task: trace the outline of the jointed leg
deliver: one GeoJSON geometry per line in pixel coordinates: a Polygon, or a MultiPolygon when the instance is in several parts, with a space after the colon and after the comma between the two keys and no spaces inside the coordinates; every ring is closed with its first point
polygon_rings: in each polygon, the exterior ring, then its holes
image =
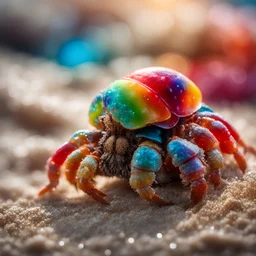
{"type": "Polygon", "coordinates": [[[95,188],[92,182],[97,170],[98,166],[99,158],[95,155],[89,155],[91,156],[86,156],[81,163],[78,169],[76,176],[76,181],[77,187],[86,193],[97,201],[98,201],[104,204],[109,204],[109,202],[103,198],[107,195],[95,188]]]}
{"type": "Polygon", "coordinates": [[[172,158],[172,162],[175,167],[179,167],[181,173],[181,177],[184,183],[191,183],[191,200],[193,204],[195,204],[201,201],[206,193],[207,189],[207,185],[204,177],[206,170],[204,164],[199,156],[200,149],[194,144],[186,140],[177,137],[173,137],[169,142],[167,146],[168,155],[172,158]]]}
{"type": "Polygon", "coordinates": [[[228,129],[222,122],[214,120],[214,119],[206,117],[199,118],[196,122],[200,125],[207,128],[217,139],[219,142],[220,148],[223,153],[232,154],[233,154],[236,161],[239,167],[242,171],[244,173],[247,167],[247,164],[245,159],[243,155],[240,151],[234,138],[230,133],[228,129]]]}
{"type": "Polygon", "coordinates": [[[223,166],[223,158],[222,154],[219,150],[219,143],[218,141],[212,133],[206,128],[200,126],[194,123],[191,123],[185,126],[185,138],[195,144],[204,151],[205,157],[206,162],[209,168],[209,182],[213,184],[216,188],[221,182],[220,173],[220,170],[223,166]]]}
{"type": "Polygon", "coordinates": [[[140,196],[148,201],[153,202],[159,205],[171,205],[171,202],[166,202],[156,194],[154,190],[151,186],[155,180],[155,172],[159,171],[162,165],[162,160],[160,152],[160,149],[157,144],[149,141],[146,141],[139,145],[138,149],[135,151],[132,159],[131,168],[130,185],[140,196]]]}
{"type": "Polygon", "coordinates": [[[77,146],[69,142],[67,142],[61,146],[48,160],[46,165],[48,176],[49,182],[45,187],[40,190],[39,195],[40,196],[41,196],[55,188],[56,188],[59,182],[60,174],[60,168],[64,162],[67,156],[77,148],[77,146]]]}
{"type": "Polygon", "coordinates": [[[48,192],[57,187],[58,183],[59,183],[60,173],[60,168],[63,164],[67,157],[74,151],[83,145],[87,145],[92,148],[93,148],[97,145],[99,140],[102,136],[102,132],[100,131],[94,131],[82,130],[74,133],[70,140],[64,144],[48,159],[46,168],[47,168],[49,182],[44,188],[40,190],[39,195],[39,196],[43,195],[48,192]]]}
{"type": "Polygon", "coordinates": [[[84,146],[72,152],[67,158],[64,164],[65,170],[65,175],[67,179],[70,183],[76,187],[76,177],[77,171],[81,162],[85,157],[91,153],[87,146],[84,146]]]}
{"type": "Polygon", "coordinates": [[[210,169],[209,177],[208,179],[210,183],[214,185],[215,188],[221,184],[220,170],[223,166],[223,156],[221,152],[217,149],[213,149],[206,152],[205,151],[205,156],[207,160],[207,163],[210,169]]]}
{"type": "Polygon", "coordinates": [[[254,154],[256,157],[256,150],[255,148],[251,146],[246,144],[242,139],[239,134],[231,124],[225,120],[219,115],[217,113],[211,112],[200,112],[202,113],[198,113],[192,117],[194,118],[192,119],[196,120],[199,118],[206,117],[219,121],[226,127],[237,143],[239,145],[244,148],[245,152],[248,152],[254,154]]]}

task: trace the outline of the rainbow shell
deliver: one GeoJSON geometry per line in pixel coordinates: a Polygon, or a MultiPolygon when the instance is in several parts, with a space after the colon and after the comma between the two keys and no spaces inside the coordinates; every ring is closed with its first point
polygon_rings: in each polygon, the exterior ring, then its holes
{"type": "Polygon", "coordinates": [[[103,104],[103,92],[100,92],[94,99],[91,104],[90,107],[88,115],[89,117],[89,121],[92,125],[98,129],[101,129],[101,126],[99,118],[105,114],[105,112],[103,104]]]}
{"type": "Polygon", "coordinates": [[[174,127],[179,120],[179,118],[191,115],[201,107],[201,101],[202,97],[199,89],[193,82],[183,75],[171,69],[155,67],[137,70],[124,78],[116,81],[109,86],[103,94],[102,98],[96,97],[91,106],[89,114],[90,123],[97,127],[99,115],[102,115],[106,111],[112,116],[114,120],[120,123],[124,127],[132,130],[151,125],[155,125],[167,129],[174,127]]]}
{"type": "Polygon", "coordinates": [[[193,113],[198,110],[201,106],[202,97],[201,92],[197,86],[190,80],[185,76],[173,70],[167,68],[153,67],[138,70],[125,77],[125,79],[131,79],[141,83],[148,88],[157,94],[164,102],[169,108],[170,112],[180,117],[185,117],[193,113]]]}

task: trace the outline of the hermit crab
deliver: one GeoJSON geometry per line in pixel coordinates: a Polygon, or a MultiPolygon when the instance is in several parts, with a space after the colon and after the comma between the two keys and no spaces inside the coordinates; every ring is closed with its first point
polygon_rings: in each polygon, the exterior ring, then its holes
{"type": "Polygon", "coordinates": [[[164,182],[159,177],[164,173],[166,177],[171,176],[178,171],[179,176],[184,184],[190,184],[192,204],[196,204],[202,200],[206,193],[208,182],[217,188],[221,182],[220,172],[223,166],[223,154],[232,154],[240,169],[244,173],[247,167],[245,158],[239,147],[256,155],[256,150],[252,147],[247,145],[240,137],[237,131],[226,121],[209,107],[203,104],[201,92],[193,82],[183,75],[173,70],[159,67],[151,67],[138,70],[113,83],[104,91],[99,93],[93,101],[89,111],[89,121],[97,129],[93,130],[79,130],[72,135],[69,141],[60,147],[48,160],[47,167],[49,182],[39,193],[40,196],[56,188],[59,182],[62,168],[68,181],[73,185],[101,203],[109,204],[105,197],[107,195],[95,188],[94,178],[98,175],[111,177],[115,176],[129,180],[130,186],[145,200],[161,205],[168,205],[172,203],[161,198],[152,187],[155,184],[164,182]]]}

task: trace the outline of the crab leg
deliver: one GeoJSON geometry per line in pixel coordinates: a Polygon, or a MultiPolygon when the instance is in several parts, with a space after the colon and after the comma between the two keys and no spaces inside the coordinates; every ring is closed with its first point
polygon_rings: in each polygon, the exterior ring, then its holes
{"type": "Polygon", "coordinates": [[[81,163],[79,167],[76,175],[76,179],[77,187],[97,201],[103,204],[109,204],[109,202],[103,198],[107,195],[100,191],[95,188],[92,182],[96,172],[98,165],[99,160],[97,156],[93,155],[89,155],[91,156],[86,156],[81,163]]]}
{"type": "Polygon", "coordinates": [[[65,175],[67,179],[71,184],[76,186],[76,174],[78,169],[81,162],[85,157],[91,153],[87,146],[84,146],[72,152],[67,158],[64,165],[65,167],[65,175]]]}
{"type": "Polygon", "coordinates": [[[209,167],[210,168],[209,181],[211,183],[216,187],[220,184],[221,180],[220,175],[220,170],[223,166],[223,158],[222,154],[219,150],[219,143],[218,141],[212,133],[206,128],[200,126],[194,123],[192,123],[185,126],[185,135],[188,140],[195,144],[200,148],[204,150],[206,160],[209,167]]]}
{"type": "Polygon", "coordinates": [[[206,171],[204,164],[200,158],[199,155],[200,150],[199,147],[185,139],[182,139],[178,137],[174,137],[167,143],[167,151],[169,155],[172,159],[172,162],[175,167],[179,167],[181,174],[182,179],[184,183],[191,183],[191,200],[194,205],[201,201],[206,193],[207,189],[207,184],[204,178],[206,171]]]}
{"type": "Polygon", "coordinates": [[[98,142],[102,135],[102,131],[97,131],[79,130],[73,134],[70,140],[62,145],[52,156],[48,159],[46,168],[47,170],[49,182],[46,186],[39,191],[39,196],[41,196],[55,188],[56,188],[59,182],[60,174],[60,168],[63,164],[68,156],[74,151],[83,145],[88,145],[92,147],[93,147],[97,146],[98,142]]]}
{"type": "Polygon", "coordinates": [[[144,141],[146,142],[141,143],[137,149],[134,153],[132,160],[131,167],[130,186],[143,198],[148,201],[153,202],[161,206],[166,205],[170,205],[173,203],[165,201],[155,193],[154,189],[151,186],[155,180],[155,172],[159,171],[162,165],[162,160],[159,146],[155,143],[148,141],[144,141]]]}
{"type": "Polygon", "coordinates": [[[228,130],[235,140],[240,146],[244,148],[245,152],[249,152],[255,155],[256,155],[256,149],[253,147],[246,144],[242,139],[239,134],[231,124],[222,118],[219,114],[212,112],[202,112],[200,113],[195,113],[197,114],[192,117],[195,119],[203,117],[208,117],[220,122],[225,125],[228,130]]]}
{"type": "Polygon", "coordinates": [[[234,138],[230,133],[227,127],[221,122],[208,117],[203,117],[199,119],[195,122],[202,126],[207,128],[216,138],[219,142],[220,148],[223,153],[232,154],[233,154],[236,161],[239,167],[243,173],[244,173],[247,167],[247,164],[245,159],[243,155],[240,151],[234,138]]]}

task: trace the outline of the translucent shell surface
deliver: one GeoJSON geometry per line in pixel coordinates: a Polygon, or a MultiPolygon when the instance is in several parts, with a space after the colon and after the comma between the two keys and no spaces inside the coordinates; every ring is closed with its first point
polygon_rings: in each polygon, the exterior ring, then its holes
{"type": "Polygon", "coordinates": [[[104,93],[103,100],[103,104],[107,111],[111,114],[114,119],[122,124],[122,126],[128,129],[136,129],[152,124],[164,121],[171,118],[171,113],[168,107],[158,95],[154,92],[142,84],[135,81],[129,80],[119,80],[111,84],[104,93]]]}
{"type": "Polygon", "coordinates": [[[202,96],[200,91],[198,87],[190,80],[185,76],[173,70],[166,68],[154,67],[137,70],[124,78],[126,79],[130,79],[134,81],[139,82],[149,89],[157,94],[164,102],[167,105],[170,112],[174,114],[179,117],[184,117],[190,115],[196,111],[201,107],[202,96]]]}

